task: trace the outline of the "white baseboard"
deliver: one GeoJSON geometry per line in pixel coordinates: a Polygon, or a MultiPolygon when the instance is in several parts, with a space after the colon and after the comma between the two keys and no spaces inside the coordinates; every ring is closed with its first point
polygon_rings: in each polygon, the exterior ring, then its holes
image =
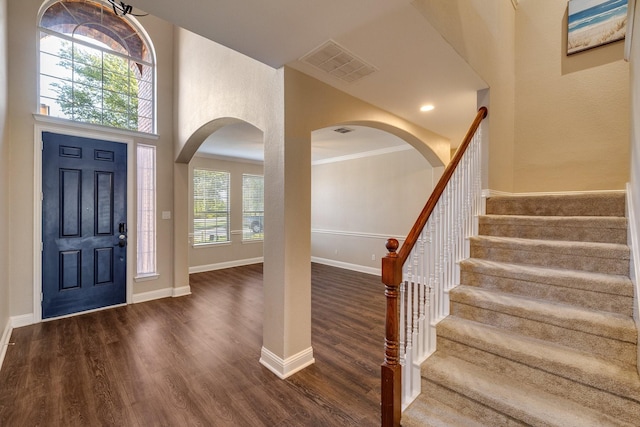
{"type": "Polygon", "coordinates": [[[0,340],[0,370],[2,366],[10,340],[11,334],[12,332],[11,319],[8,319],[4,329],[4,331],[0,340]]]}
{"type": "Polygon", "coordinates": [[[359,272],[369,274],[380,276],[381,274],[381,267],[371,267],[348,263],[340,261],[317,257],[311,257],[311,261],[317,263],[331,266],[345,269],[359,272]]]}
{"type": "Polygon", "coordinates": [[[158,290],[134,294],[131,301],[135,304],[149,301],[159,299],[170,297],[172,296],[172,288],[164,288],[158,290]]]}
{"type": "MultiPolygon", "coordinates": [[[[628,244],[631,250],[630,265],[630,277],[634,286],[634,312],[633,316],[635,321],[638,333],[638,343],[640,343],[640,237],[640,232],[637,228],[636,218],[639,213],[634,211],[634,202],[630,184],[628,182],[627,187],[627,198],[626,203],[627,207],[628,229],[628,244]]],[[[638,351],[637,368],[640,375],[640,344],[636,347],[638,351]]]]}
{"type": "Polygon", "coordinates": [[[177,297],[186,296],[191,294],[190,286],[189,285],[176,288],[172,288],[172,297],[177,297]]]}
{"type": "Polygon", "coordinates": [[[177,288],[165,288],[153,291],[146,292],[135,294],[133,296],[133,303],[140,303],[164,298],[185,296],[191,294],[190,286],[189,285],[177,288]]]}
{"type": "Polygon", "coordinates": [[[12,328],[16,328],[31,325],[35,323],[35,318],[33,313],[29,313],[27,314],[16,316],[12,316],[10,319],[11,326],[12,328]]]}
{"type": "Polygon", "coordinates": [[[205,265],[195,266],[189,267],[189,274],[211,271],[254,264],[262,263],[265,259],[262,257],[258,257],[256,258],[244,259],[205,265]]]}
{"type": "Polygon", "coordinates": [[[264,347],[262,347],[261,354],[260,363],[271,371],[281,379],[285,379],[315,362],[313,355],[313,351],[312,346],[290,357],[283,359],[273,353],[264,347]]]}

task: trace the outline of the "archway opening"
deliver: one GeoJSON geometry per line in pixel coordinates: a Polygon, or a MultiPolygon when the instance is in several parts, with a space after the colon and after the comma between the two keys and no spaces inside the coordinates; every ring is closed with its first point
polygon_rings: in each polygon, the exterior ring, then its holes
{"type": "Polygon", "coordinates": [[[341,124],[317,130],[312,133],[312,166],[311,247],[312,261],[372,274],[380,275],[380,259],[386,254],[385,243],[388,238],[393,237],[402,240],[414,222],[442,172],[442,165],[432,165],[423,154],[405,140],[385,130],[357,124],[341,124]]]}
{"type": "Polygon", "coordinates": [[[189,161],[188,197],[189,215],[189,273],[214,270],[263,262],[263,240],[267,228],[264,221],[264,152],[263,131],[244,121],[229,123],[223,118],[226,124],[209,133],[202,141],[189,161]]]}

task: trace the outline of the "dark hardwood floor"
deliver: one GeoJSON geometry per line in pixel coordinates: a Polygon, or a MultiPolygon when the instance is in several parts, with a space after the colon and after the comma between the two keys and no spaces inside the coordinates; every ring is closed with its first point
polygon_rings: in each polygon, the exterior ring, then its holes
{"type": "Polygon", "coordinates": [[[0,426],[333,426],[379,426],[379,373],[383,355],[384,325],[384,295],[380,277],[312,264],[312,342],[316,363],[286,380],[279,379],[259,363],[262,340],[262,264],[190,275],[192,295],[142,303],[14,329],[0,376],[0,426]]]}

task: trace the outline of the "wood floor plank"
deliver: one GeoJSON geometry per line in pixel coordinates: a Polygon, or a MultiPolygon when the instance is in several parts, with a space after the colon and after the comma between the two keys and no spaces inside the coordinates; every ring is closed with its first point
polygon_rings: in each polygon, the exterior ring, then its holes
{"type": "Polygon", "coordinates": [[[126,306],[15,329],[0,375],[0,426],[15,426],[176,426],[191,425],[214,426],[379,426],[379,373],[383,355],[385,292],[379,277],[312,263],[312,342],[316,363],[285,380],[279,379],[259,363],[262,340],[262,264],[190,275],[191,295],[126,306]]]}

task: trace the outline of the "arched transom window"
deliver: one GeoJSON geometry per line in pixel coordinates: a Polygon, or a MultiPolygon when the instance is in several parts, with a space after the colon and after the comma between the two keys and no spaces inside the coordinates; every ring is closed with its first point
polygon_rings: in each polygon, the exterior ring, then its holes
{"type": "Polygon", "coordinates": [[[76,121],[150,133],[155,132],[154,67],[154,55],[151,44],[139,29],[137,22],[127,16],[116,15],[110,5],[99,0],[62,0],[53,2],[43,10],[39,21],[40,67],[39,96],[39,113],[76,121]]]}

